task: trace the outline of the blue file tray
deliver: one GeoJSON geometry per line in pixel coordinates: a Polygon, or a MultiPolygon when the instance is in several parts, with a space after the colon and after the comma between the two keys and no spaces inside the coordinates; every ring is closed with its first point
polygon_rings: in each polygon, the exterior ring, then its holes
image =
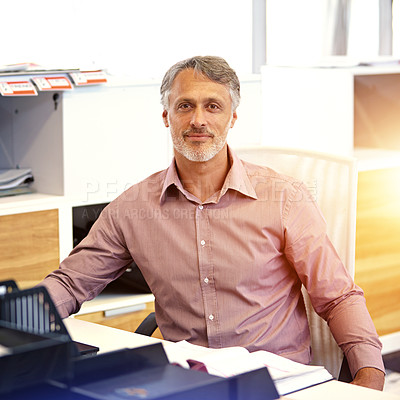
{"type": "Polygon", "coordinates": [[[74,378],[68,384],[69,390],[73,393],[85,396],[91,399],[113,400],[136,399],[171,400],[262,400],[269,400],[280,398],[267,369],[264,368],[227,379],[211,375],[200,371],[188,370],[176,365],[170,365],[161,343],[156,344],[128,350],[122,350],[78,361],[74,366],[74,378]]]}
{"type": "Polygon", "coordinates": [[[26,332],[16,329],[10,324],[0,321],[0,344],[3,350],[0,360],[0,398],[3,399],[5,393],[10,392],[18,388],[29,387],[41,382],[52,379],[65,378],[71,371],[70,343],[66,337],[49,335],[44,334],[38,335],[26,332]]]}
{"type": "Polygon", "coordinates": [[[36,385],[47,380],[67,377],[71,373],[73,345],[68,333],[51,300],[45,288],[36,288],[19,291],[14,281],[0,282],[0,343],[2,351],[0,355],[0,398],[4,399],[4,394],[13,390],[36,385]]]}
{"type": "Polygon", "coordinates": [[[0,283],[0,321],[4,321],[10,323],[17,329],[27,332],[38,334],[46,333],[53,334],[57,334],[70,336],[50,297],[45,287],[38,287],[22,290],[18,290],[17,286],[14,281],[4,281],[0,283]]]}
{"type": "Polygon", "coordinates": [[[184,369],[179,366],[169,364],[161,343],[133,349],[121,350],[75,361],[73,365],[74,374],[72,378],[52,381],[26,389],[19,390],[9,394],[5,397],[1,397],[2,400],[42,400],[46,399],[69,400],[133,400],[138,399],[161,400],[268,400],[280,398],[267,369],[260,369],[227,379],[210,375],[204,372],[184,369]]]}

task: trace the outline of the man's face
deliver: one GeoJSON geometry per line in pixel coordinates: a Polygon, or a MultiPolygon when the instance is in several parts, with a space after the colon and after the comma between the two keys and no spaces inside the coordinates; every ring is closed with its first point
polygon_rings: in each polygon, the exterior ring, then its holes
{"type": "Polygon", "coordinates": [[[236,113],[232,111],[232,103],[229,91],[224,85],[219,84],[196,72],[192,69],[180,71],[174,80],[169,97],[169,110],[163,112],[164,125],[170,128],[175,151],[192,161],[202,162],[210,160],[224,147],[229,129],[233,126],[237,118],[236,113]]]}

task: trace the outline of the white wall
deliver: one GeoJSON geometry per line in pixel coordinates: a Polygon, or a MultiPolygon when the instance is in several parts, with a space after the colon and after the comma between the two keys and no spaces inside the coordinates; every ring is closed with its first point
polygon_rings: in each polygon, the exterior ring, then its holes
{"type": "MultiPolygon", "coordinates": [[[[131,75],[137,78],[152,78],[159,79],[168,67],[178,60],[197,54],[222,55],[240,75],[252,72],[252,0],[70,0],[66,2],[59,0],[18,0],[2,2],[0,32],[2,43],[0,55],[0,65],[28,61],[56,67],[87,67],[98,66],[118,75],[131,75]]],[[[267,0],[267,60],[269,64],[296,64],[314,61],[328,54],[333,31],[333,22],[337,0],[267,0]]],[[[348,0],[350,19],[348,55],[358,59],[374,58],[378,53],[378,41],[379,0],[348,0]]],[[[394,12],[394,25],[393,52],[397,57],[400,53],[400,23],[399,16],[400,0],[393,0],[394,12]]]]}
{"type": "Polygon", "coordinates": [[[67,68],[97,65],[119,75],[132,75],[138,78],[160,78],[167,68],[177,61],[195,55],[219,55],[225,58],[238,73],[250,73],[252,68],[252,2],[239,0],[72,0],[66,2],[58,0],[18,0],[1,2],[1,13],[0,36],[3,37],[0,56],[0,65],[19,62],[35,62],[40,64],[67,68]]]}
{"type": "MultiPolygon", "coordinates": [[[[335,27],[336,9],[341,0],[267,0],[267,63],[275,65],[290,65],[311,64],[320,62],[323,58],[332,54],[332,41],[335,27]]],[[[348,0],[346,4],[349,18],[349,23],[347,57],[353,60],[369,60],[377,57],[379,52],[379,0],[348,0]]],[[[396,13],[399,1],[394,0],[394,8],[395,32],[398,30],[399,19],[396,13]]],[[[398,49],[394,47],[394,53],[399,55],[398,49]]],[[[395,39],[399,34],[395,33],[395,39]]]]}

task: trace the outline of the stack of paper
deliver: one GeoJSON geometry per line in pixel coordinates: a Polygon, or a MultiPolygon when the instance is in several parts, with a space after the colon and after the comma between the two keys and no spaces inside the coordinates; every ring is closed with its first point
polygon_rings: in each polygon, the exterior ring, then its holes
{"type": "Polygon", "coordinates": [[[32,191],[31,185],[34,180],[31,169],[27,168],[22,168],[20,169],[0,169],[0,197],[14,195],[18,194],[31,193],[32,191]]]}
{"type": "Polygon", "coordinates": [[[212,349],[194,345],[184,341],[171,344],[165,343],[164,347],[170,362],[179,364],[184,367],[188,368],[188,359],[203,363],[207,369],[207,373],[222,377],[229,377],[237,375],[253,370],[261,368],[267,368],[269,373],[273,380],[277,390],[281,396],[321,383],[328,381],[333,379],[332,375],[322,366],[314,366],[298,363],[266,351],[258,351],[250,353],[244,347],[231,347],[219,349],[212,349]]]}

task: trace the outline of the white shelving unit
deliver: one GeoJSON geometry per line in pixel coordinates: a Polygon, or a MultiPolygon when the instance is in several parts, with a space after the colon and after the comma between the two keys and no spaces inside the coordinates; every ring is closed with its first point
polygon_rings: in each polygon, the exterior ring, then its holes
{"type": "MultiPolygon", "coordinates": [[[[59,209],[60,258],[64,258],[72,248],[72,207],[85,204],[94,204],[111,201],[126,188],[153,172],[166,167],[170,160],[170,152],[167,135],[160,119],[153,118],[154,105],[159,105],[158,87],[157,83],[145,83],[138,85],[112,85],[87,87],[58,93],[59,97],[56,105],[53,99],[55,92],[39,92],[38,96],[26,97],[0,98],[1,141],[0,168],[31,167],[35,180],[33,186],[35,194],[6,197],[0,199],[0,215],[23,213],[49,209],[59,209]]],[[[161,115],[161,106],[157,111],[161,115]]]]}
{"type": "Polygon", "coordinates": [[[360,157],[360,167],[367,169],[385,166],[387,157],[400,166],[400,65],[389,66],[369,66],[328,68],[318,67],[288,67],[266,66],[262,68],[263,120],[262,143],[273,146],[286,146],[360,157]]]}

